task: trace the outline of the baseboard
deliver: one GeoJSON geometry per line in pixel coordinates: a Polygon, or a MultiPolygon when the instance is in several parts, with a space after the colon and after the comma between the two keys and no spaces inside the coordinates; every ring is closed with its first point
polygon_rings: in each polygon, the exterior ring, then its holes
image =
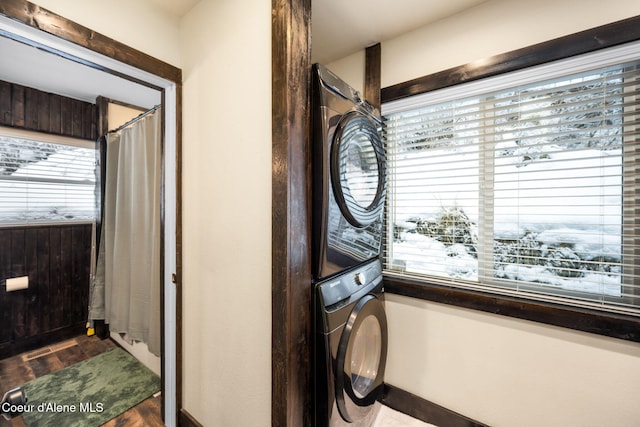
{"type": "Polygon", "coordinates": [[[0,344],[0,359],[11,357],[24,352],[29,351],[77,336],[86,332],[86,322],[82,322],[33,336],[19,339],[0,344]]]}
{"type": "Polygon", "coordinates": [[[411,416],[425,422],[439,426],[456,427],[488,427],[486,425],[459,414],[413,394],[391,385],[385,384],[382,402],[385,405],[393,409],[411,416]]]}
{"type": "Polygon", "coordinates": [[[181,408],[179,413],[179,417],[178,422],[179,427],[203,427],[203,424],[199,423],[194,417],[183,408],[181,408]]]}

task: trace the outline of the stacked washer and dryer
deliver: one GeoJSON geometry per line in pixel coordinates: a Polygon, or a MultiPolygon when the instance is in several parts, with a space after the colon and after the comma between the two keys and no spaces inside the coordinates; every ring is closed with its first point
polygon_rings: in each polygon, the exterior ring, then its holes
{"type": "Polygon", "coordinates": [[[313,218],[312,233],[313,263],[312,302],[313,318],[313,414],[315,427],[355,426],[366,427],[372,424],[376,416],[382,391],[387,352],[387,326],[385,313],[380,255],[383,229],[382,218],[385,194],[385,151],[380,137],[381,123],[380,113],[347,84],[322,65],[314,64],[313,69],[312,112],[313,116],[313,218]]]}

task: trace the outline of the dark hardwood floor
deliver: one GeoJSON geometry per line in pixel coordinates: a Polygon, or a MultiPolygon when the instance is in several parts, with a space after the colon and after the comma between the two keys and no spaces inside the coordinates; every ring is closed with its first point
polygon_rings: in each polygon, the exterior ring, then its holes
{"type": "MultiPolygon", "coordinates": [[[[17,355],[0,361],[0,396],[12,388],[43,375],[57,371],[73,364],[87,359],[118,346],[115,342],[110,339],[102,340],[95,336],[89,337],[82,335],[76,338],[17,355]]],[[[101,427],[149,427],[164,426],[161,415],[161,396],[149,398],[133,408],[106,423],[101,427]]],[[[0,415],[0,427],[26,427],[21,416],[8,421],[0,415]]]]}

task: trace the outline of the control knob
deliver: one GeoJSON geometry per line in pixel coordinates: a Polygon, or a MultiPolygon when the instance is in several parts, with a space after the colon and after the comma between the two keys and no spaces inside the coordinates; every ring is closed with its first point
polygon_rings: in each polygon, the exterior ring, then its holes
{"type": "Polygon", "coordinates": [[[359,272],[354,275],[354,280],[356,284],[360,286],[366,283],[366,277],[364,273],[365,272],[359,272]]]}

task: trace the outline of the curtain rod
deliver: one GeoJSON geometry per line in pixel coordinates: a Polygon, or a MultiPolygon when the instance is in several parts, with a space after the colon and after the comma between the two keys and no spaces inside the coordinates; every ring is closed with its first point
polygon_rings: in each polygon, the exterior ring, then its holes
{"type": "Polygon", "coordinates": [[[115,133],[120,131],[133,124],[139,120],[154,112],[160,108],[162,104],[159,104],[144,112],[115,129],[111,131],[107,132],[107,134],[111,133],[115,133]]]}

